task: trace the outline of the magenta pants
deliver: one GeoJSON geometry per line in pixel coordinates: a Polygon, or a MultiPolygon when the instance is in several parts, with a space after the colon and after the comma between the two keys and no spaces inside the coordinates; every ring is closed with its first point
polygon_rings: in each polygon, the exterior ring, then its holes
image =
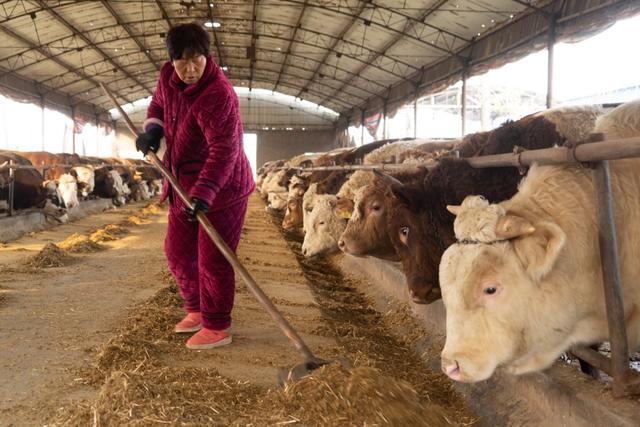
{"type": "MultiPolygon", "coordinates": [[[[198,223],[189,222],[181,204],[171,204],[168,217],[168,229],[165,241],[165,252],[170,270],[175,278],[184,302],[184,307],[187,312],[201,312],[203,326],[209,329],[222,330],[231,326],[231,312],[234,304],[235,284],[234,270],[198,223]]],[[[249,199],[244,198],[230,206],[207,214],[208,219],[230,248],[235,252],[239,242],[249,199]]]]}

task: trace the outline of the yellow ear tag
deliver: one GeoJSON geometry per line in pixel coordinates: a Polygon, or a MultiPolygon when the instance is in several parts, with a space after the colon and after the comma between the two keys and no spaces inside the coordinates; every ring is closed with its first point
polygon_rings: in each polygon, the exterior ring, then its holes
{"type": "Polygon", "coordinates": [[[351,217],[351,212],[345,211],[341,211],[339,214],[339,215],[341,218],[349,220],[351,217]]]}

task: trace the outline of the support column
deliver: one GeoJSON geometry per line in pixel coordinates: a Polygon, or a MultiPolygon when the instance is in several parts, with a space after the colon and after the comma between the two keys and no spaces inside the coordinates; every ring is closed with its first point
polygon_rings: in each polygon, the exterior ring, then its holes
{"type": "Polygon", "coordinates": [[[548,52],[548,59],[547,82],[547,95],[546,104],[547,108],[552,108],[553,104],[553,79],[554,57],[554,48],[556,36],[556,25],[557,15],[555,14],[549,17],[548,36],[547,48],[548,52]]]}
{"type": "Polygon", "coordinates": [[[467,71],[466,66],[463,71],[462,78],[461,106],[461,135],[463,138],[466,133],[466,121],[467,99],[467,71]]]}
{"type": "Polygon", "coordinates": [[[418,96],[416,93],[416,95],[414,98],[414,129],[413,136],[415,138],[417,138],[417,120],[418,116],[417,112],[418,104],[418,96]]]}
{"type": "Polygon", "coordinates": [[[40,95],[41,115],[41,151],[45,151],[45,99],[44,95],[40,95]]]}
{"type": "Polygon", "coordinates": [[[364,145],[364,139],[365,121],[365,109],[361,110],[361,145],[364,145]]]}
{"type": "Polygon", "coordinates": [[[385,98],[383,106],[383,121],[384,119],[383,126],[383,132],[382,139],[388,139],[387,132],[388,132],[387,121],[387,112],[388,98],[385,98]]]}
{"type": "Polygon", "coordinates": [[[73,124],[72,125],[72,130],[73,128],[72,135],[72,153],[75,154],[76,152],[76,118],[75,114],[76,110],[76,106],[72,105],[71,108],[71,116],[73,124]]]}

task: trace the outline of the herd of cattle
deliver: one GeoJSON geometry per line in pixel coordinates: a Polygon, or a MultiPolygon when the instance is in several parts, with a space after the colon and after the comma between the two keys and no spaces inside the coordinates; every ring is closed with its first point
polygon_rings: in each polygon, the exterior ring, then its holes
{"type": "MultiPolygon", "coordinates": [[[[140,201],[148,199],[159,192],[161,188],[161,173],[144,160],[109,158],[85,157],[77,154],[54,154],[47,152],[21,152],[0,150],[0,165],[18,165],[19,169],[14,169],[12,181],[14,186],[13,203],[14,209],[38,208],[62,222],[66,220],[67,211],[78,206],[80,200],[98,197],[112,199],[114,204],[118,206],[124,205],[128,200],[140,201]]],[[[6,167],[0,170],[0,210],[8,209],[10,193],[10,171],[6,167]]]]}
{"type": "MultiPolygon", "coordinates": [[[[443,371],[454,380],[472,382],[488,379],[499,366],[514,375],[545,369],[574,344],[591,344],[608,340],[598,239],[597,210],[590,170],[581,165],[532,166],[525,176],[516,168],[471,168],[463,158],[561,146],[587,140],[591,132],[602,132],[610,139],[640,137],[640,100],[606,111],[599,106],[569,107],[547,110],[505,124],[495,130],[468,135],[457,141],[386,141],[320,154],[309,154],[266,164],[259,171],[258,188],[271,209],[285,211],[283,228],[304,231],[303,255],[312,256],[340,250],[354,256],[370,256],[401,262],[413,302],[426,303],[442,298],[446,309],[446,342],[441,357],[443,371]],[[435,167],[383,173],[291,169],[306,166],[395,163],[421,163],[434,158],[435,167]]],[[[640,195],[640,158],[611,161],[612,186],[614,194],[627,336],[632,350],[640,345],[640,195]]]]}

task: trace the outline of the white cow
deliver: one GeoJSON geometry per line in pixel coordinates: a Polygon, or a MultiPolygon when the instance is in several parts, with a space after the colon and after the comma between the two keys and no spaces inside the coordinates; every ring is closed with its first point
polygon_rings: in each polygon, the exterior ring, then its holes
{"type": "Polygon", "coordinates": [[[93,191],[95,187],[94,171],[93,168],[87,165],[88,166],[76,166],[72,168],[76,172],[77,178],[78,188],[82,197],[87,198],[93,191]]]}
{"type": "MultiPolygon", "coordinates": [[[[488,379],[499,366],[515,375],[546,369],[565,351],[575,344],[592,344],[609,339],[603,292],[603,282],[598,240],[597,213],[591,170],[569,164],[564,166],[533,166],[512,199],[493,205],[478,197],[467,198],[462,205],[449,207],[456,216],[454,228],[458,242],[446,250],[440,263],[440,283],[446,311],[446,342],[442,354],[442,369],[451,379],[472,382],[488,379]]],[[[619,248],[624,310],[628,341],[632,350],[640,347],[640,163],[640,159],[611,161],[611,174],[619,248]]],[[[595,130],[619,137],[640,136],[640,103],[630,103],[617,108],[600,121],[595,130]],[[633,123],[625,119],[635,116],[633,123]]]]}
{"type": "Polygon", "coordinates": [[[56,181],[57,188],[57,192],[59,196],[64,202],[67,209],[72,209],[79,206],[78,195],[78,190],[77,181],[75,177],[69,174],[65,173],[60,176],[56,181]]]}

